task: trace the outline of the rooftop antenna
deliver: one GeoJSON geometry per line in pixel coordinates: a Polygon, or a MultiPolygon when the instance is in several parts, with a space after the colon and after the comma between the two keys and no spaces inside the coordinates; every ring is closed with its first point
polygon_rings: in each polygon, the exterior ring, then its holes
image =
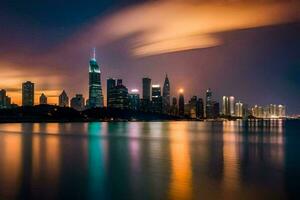
{"type": "Polygon", "coordinates": [[[93,48],[93,52],[92,57],[93,60],[96,60],[96,48],[93,48]]]}

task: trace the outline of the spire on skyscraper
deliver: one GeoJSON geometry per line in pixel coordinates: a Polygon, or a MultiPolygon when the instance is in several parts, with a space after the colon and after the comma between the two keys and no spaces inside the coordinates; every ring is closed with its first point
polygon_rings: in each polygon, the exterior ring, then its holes
{"type": "Polygon", "coordinates": [[[92,58],[90,59],[95,60],[96,60],[96,48],[93,48],[92,58]]]}

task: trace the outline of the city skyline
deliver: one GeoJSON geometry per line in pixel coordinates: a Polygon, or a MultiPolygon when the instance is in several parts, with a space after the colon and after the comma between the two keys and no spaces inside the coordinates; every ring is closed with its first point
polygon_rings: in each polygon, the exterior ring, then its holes
{"type": "MultiPolygon", "coordinates": [[[[248,103],[240,100],[237,101],[234,96],[223,96],[221,101],[217,100],[213,95],[212,89],[208,88],[205,94],[205,102],[202,97],[193,95],[189,101],[184,101],[184,89],[180,88],[176,94],[172,97],[173,103],[178,100],[178,105],[171,105],[171,88],[168,74],[166,73],[163,85],[157,84],[152,84],[152,79],[148,77],[142,77],[142,92],[135,88],[130,90],[123,84],[123,80],[119,78],[118,79],[110,78],[107,79],[106,98],[103,97],[103,91],[101,79],[101,69],[96,59],[96,49],[93,47],[92,55],[89,62],[88,72],[89,82],[88,86],[89,90],[89,94],[87,100],[82,93],[77,93],[69,102],[69,98],[65,90],[59,95],[56,102],[52,104],[62,107],[68,107],[69,105],[76,110],[81,111],[88,109],[99,108],[106,106],[108,108],[128,109],[137,111],[152,112],[160,114],[175,115],[186,117],[201,119],[206,118],[211,119],[215,119],[219,117],[239,117],[244,118],[249,116],[253,116],[259,118],[265,118],[286,117],[286,105],[267,104],[263,106],[255,104],[249,107],[248,103]],[[103,103],[105,98],[106,104],[103,103]],[[141,93],[142,98],[139,97],[141,93]]],[[[35,83],[28,81],[22,83],[22,106],[28,106],[48,104],[48,98],[43,92],[39,97],[39,104],[35,99],[35,83]]],[[[15,105],[11,98],[7,95],[6,90],[2,89],[1,94],[0,108],[9,108],[11,103],[15,108],[15,105]]]]}
{"type": "MultiPolygon", "coordinates": [[[[288,105],[288,113],[293,114],[300,113],[299,98],[299,62],[300,42],[298,38],[300,31],[299,20],[299,1],[269,1],[265,4],[255,0],[250,2],[245,1],[225,2],[218,6],[215,1],[209,1],[205,4],[188,1],[151,2],[147,1],[139,2],[128,0],[122,4],[116,3],[107,3],[107,5],[97,1],[71,6],[61,3],[59,7],[54,3],[47,6],[56,10],[56,15],[50,14],[47,8],[43,14],[37,11],[43,9],[44,4],[34,2],[35,9],[22,2],[17,5],[4,2],[0,9],[4,16],[0,20],[0,25],[8,28],[0,34],[0,41],[3,47],[0,56],[1,81],[0,88],[7,89],[7,95],[12,97],[12,102],[21,104],[21,84],[28,80],[36,83],[35,103],[39,101],[39,96],[43,93],[47,95],[49,103],[56,103],[60,93],[65,89],[71,98],[79,92],[88,98],[87,61],[90,57],[90,48],[97,47],[97,60],[102,68],[102,87],[106,89],[106,79],[110,77],[121,78],[129,90],[134,89],[142,90],[141,78],[146,76],[151,77],[153,83],[163,85],[165,72],[172,79],[171,96],[177,96],[177,91],[181,88],[185,88],[185,97],[199,96],[204,97],[207,88],[211,88],[220,103],[223,95],[231,95],[235,96],[251,105],[266,105],[271,103],[288,105]],[[152,11],[162,11],[161,16],[164,20],[152,20],[152,11]],[[181,18],[176,15],[175,8],[179,8],[186,17],[181,18]],[[199,22],[207,26],[197,27],[188,25],[199,22]],[[142,12],[144,17],[143,22],[131,20],[141,18],[142,12]],[[159,21],[157,28],[152,21],[159,21]],[[218,11],[216,16],[208,14],[218,11]],[[278,16],[270,15],[276,11],[278,16]],[[190,37],[192,32],[196,36],[190,37]],[[111,8],[113,12],[107,13],[111,8]]],[[[106,90],[103,88],[103,95],[106,100],[106,90]]]]}

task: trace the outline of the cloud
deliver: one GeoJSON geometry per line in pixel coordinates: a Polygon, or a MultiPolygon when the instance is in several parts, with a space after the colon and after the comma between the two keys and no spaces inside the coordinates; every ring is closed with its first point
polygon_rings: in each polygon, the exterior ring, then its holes
{"type": "Polygon", "coordinates": [[[129,49],[134,56],[140,57],[172,52],[211,47],[223,44],[222,40],[216,36],[216,33],[252,28],[292,22],[300,20],[300,3],[297,1],[272,0],[262,1],[255,0],[251,1],[195,1],[187,0],[183,1],[177,0],[169,0],[167,1],[153,1],[124,9],[106,17],[95,21],[88,27],[74,37],[69,44],[72,46],[75,40],[82,45],[95,45],[102,46],[115,40],[120,40],[129,36],[136,34],[135,38],[131,40],[129,49]]]}

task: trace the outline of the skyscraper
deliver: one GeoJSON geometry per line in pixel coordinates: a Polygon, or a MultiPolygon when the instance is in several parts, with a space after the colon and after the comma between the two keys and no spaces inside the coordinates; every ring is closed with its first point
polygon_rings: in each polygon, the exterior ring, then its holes
{"type": "Polygon", "coordinates": [[[142,80],[143,84],[143,99],[151,101],[150,100],[151,84],[151,79],[146,77],[145,76],[142,80]]]}
{"type": "Polygon", "coordinates": [[[101,83],[101,73],[100,68],[96,60],[95,51],[95,49],[94,48],[93,56],[90,61],[89,64],[89,101],[88,99],[89,104],[88,107],[91,108],[99,107],[103,107],[103,97],[101,83]]]}
{"type": "Polygon", "coordinates": [[[181,116],[184,116],[184,100],[183,91],[180,91],[179,98],[179,104],[178,102],[179,106],[179,110],[178,108],[179,111],[179,115],[181,116]]]}
{"type": "Polygon", "coordinates": [[[6,90],[2,89],[0,91],[0,109],[7,107],[6,106],[6,90]]]}
{"type": "Polygon", "coordinates": [[[28,81],[22,84],[22,105],[25,106],[33,106],[34,104],[34,83],[33,83],[29,81],[28,81]]]}
{"type": "Polygon", "coordinates": [[[129,95],[129,109],[134,110],[139,110],[140,106],[140,97],[137,89],[133,89],[129,95]]]}
{"type": "Polygon", "coordinates": [[[127,109],[128,107],[128,90],[122,83],[122,79],[118,79],[117,81],[117,85],[112,88],[111,89],[110,96],[111,94],[110,105],[109,107],[124,109],[127,109]]]}
{"type": "Polygon", "coordinates": [[[243,117],[243,104],[244,103],[238,102],[236,103],[235,104],[235,116],[238,117],[243,117]]]}
{"type": "Polygon", "coordinates": [[[42,104],[47,104],[47,98],[45,94],[43,93],[42,93],[39,99],[39,103],[42,104]]]}
{"type": "Polygon", "coordinates": [[[85,106],[85,100],[82,94],[76,94],[76,96],[71,99],[71,107],[76,110],[80,111],[84,110],[85,106]]]}
{"type": "Polygon", "coordinates": [[[174,115],[178,115],[178,110],[177,101],[176,97],[173,97],[172,99],[171,114],[174,115]]]}
{"type": "Polygon", "coordinates": [[[159,85],[152,85],[152,111],[156,112],[157,113],[161,113],[162,111],[162,101],[161,90],[161,86],[159,85]]]}
{"type": "Polygon", "coordinates": [[[230,115],[230,111],[229,98],[228,96],[223,96],[222,101],[222,113],[224,116],[228,116],[230,115]]]}
{"type": "Polygon", "coordinates": [[[207,89],[206,94],[206,104],[205,108],[206,108],[205,112],[206,114],[206,118],[210,119],[213,118],[213,106],[212,97],[212,93],[210,89],[211,88],[207,89]]]}
{"type": "Polygon", "coordinates": [[[169,113],[170,111],[170,83],[167,75],[166,75],[163,88],[163,113],[169,113]]]}
{"type": "Polygon", "coordinates": [[[9,108],[10,108],[11,104],[11,98],[6,95],[6,90],[2,89],[0,91],[0,109],[9,108]]]}
{"type": "Polygon", "coordinates": [[[197,96],[193,96],[190,100],[187,107],[189,108],[187,109],[189,109],[187,114],[192,118],[197,118],[197,96]]]}
{"type": "Polygon", "coordinates": [[[112,102],[112,98],[111,93],[112,89],[116,86],[116,80],[112,78],[108,78],[110,79],[107,79],[107,107],[111,107],[112,105],[111,106],[112,102]]]}
{"type": "Polygon", "coordinates": [[[204,99],[200,98],[197,100],[196,109],[196,117],[199,119],[203,119],[204,117],[204,107],[203,100],[204,99]]]}
{"type": "Polygon", "coordinates": [[[63,91],[59,96],[59,106],[62,107],[68,107],[69,105],[69,99],[64,89],[63,91]]]}
{"type": "Polygon", "coordinates": [[[234,96],[230,96],[229,99],[229,104],[230,112],[230,116],[235,116],[235,97],[234,96]]]}
{"type": "Polygon", "coordinates": [[[219,106],[220,107],[219,103],[215,101],[212,101],[212,109],[213,107],[212,114],[212,118],[218,118],[219,116],[220,110],[219,106]]]}

